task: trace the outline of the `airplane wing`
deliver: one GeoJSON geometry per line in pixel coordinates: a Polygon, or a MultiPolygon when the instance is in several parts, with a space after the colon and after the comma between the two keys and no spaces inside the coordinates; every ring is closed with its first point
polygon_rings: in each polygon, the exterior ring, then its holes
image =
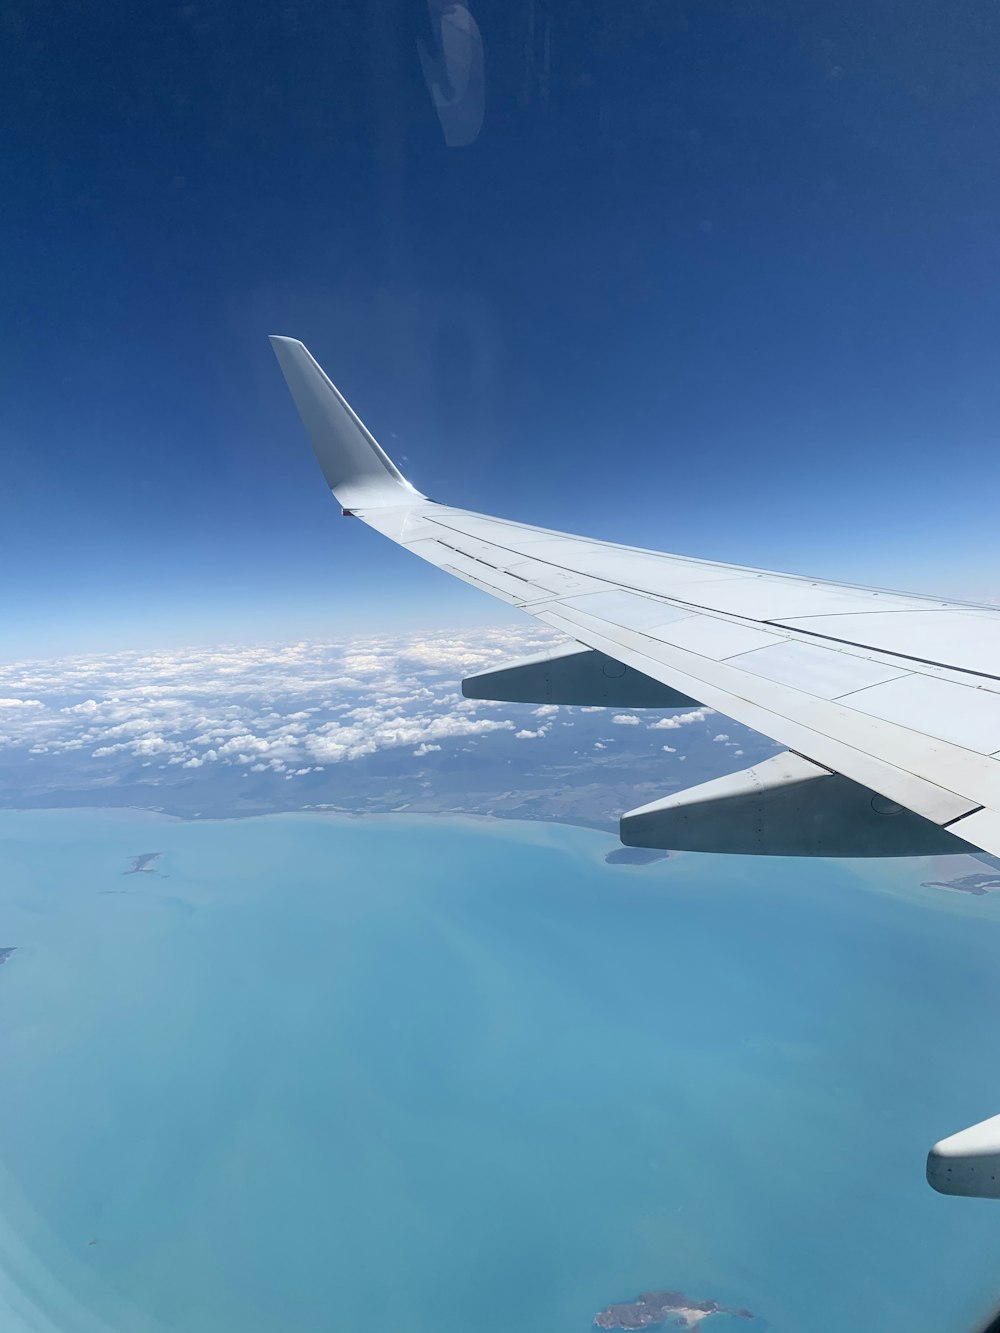
{"type": "MultiPolygon", "coordinates": [[[[681,557],[578,537],[437,504],[418,492],[399,473],[301,342],[274,336],[272,344],[328,483],[343,509],[431,563],[570,636],[567,646],[463,682],[466,695],[488,699],[666,708],[703,703],[789,747],[786,751],[741,773],[708,782],[622,816],[621,837],[628,844],[672,849],[794,855],[875,856],[980,851],[1000,856],[1000,611],[986,606],[931,599],[681,557]]],[[[927,1181],[942,1194],[1000,1198],[1000,1120],[999,1115],[935,1143],[927,1158],[927,1181]]]]}
{"type": "Polygon", "coordinates": [[[622,816],[622,840],[633,845],[695,850],[801,855],[892,856],[980,850],[1000,856],[1000,609],[888,592],[666,554],[569,535],[439,504],[418,493],[397,470],[301,342],[276,336],[270,340],[329,485],[343,509],[424,559],[569,636],[570,646],[463,683],[472,697],[665,707],[698,701],[776,740],[787,751],[749,770],[693,788],[622,816]]]}

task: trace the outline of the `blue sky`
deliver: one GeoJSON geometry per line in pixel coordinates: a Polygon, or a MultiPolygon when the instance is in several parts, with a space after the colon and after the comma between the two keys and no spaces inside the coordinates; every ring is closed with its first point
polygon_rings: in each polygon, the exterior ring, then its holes
{"type": "Polygon", "coordinates": [[[49,6],[27,0],[4,10],[0,203],[1,656],[232,640],[303,638],[368,628],[501,621],[509,612],[335,516],[265,339],[273,331],[302,337],[414,482],[434,497],[551,526],[716,558],[957,595],[1000,596],[995,537],[1000,313],[1000,78],[993,7],[984,3],[618,3],[468,0],[482,35],[486,84],[482,129],[470,146],[449,148],[422,73],[417,42],[433,47],[436,10],[417,0],[330,3],[49,6]]]}

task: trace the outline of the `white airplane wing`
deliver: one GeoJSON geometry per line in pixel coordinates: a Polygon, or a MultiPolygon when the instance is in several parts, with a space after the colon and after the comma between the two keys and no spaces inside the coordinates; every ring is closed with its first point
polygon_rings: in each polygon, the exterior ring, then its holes
{"type": "Polygon", "coordinates": [[[328,483],[342,508],[420,557],[569,636],[569,647],[464,683],[467,694],[483,698],[666,707],[698,701],[774,739],[788,750],[763,764],[630,812],[622,817],[622,840],[633,845],[695,850],[854,856],[926,854],[974,849],[1000,855],[1000,609],[894,593],[664,554],[556,532],[438,504],[418,493],[399,473],[301,342],[276,336],[271,342],[328,483]]]}
{"type": "MultiPolygon", "coordinates": [[[[697,560],[577,537],[441,505],[420,494],[402,477],[300,341],[275,337],[271,341],[328,483],[342,507],[417,555],[570,636],[568,646],[462,682],[468,696],[490,699],[666,708],[702,702],[789,747],[765,763],[623,815],[621,837],[628,844],[676,849],[799,855],[867,856],[979,851],[1000,855],[1000,611],[986,606],[943,601],[697,560]]],[[[927,1180],[941,1193],[1000,1198],[1000,1115],[938,1142],[927,1156],[927,1180]]]]}

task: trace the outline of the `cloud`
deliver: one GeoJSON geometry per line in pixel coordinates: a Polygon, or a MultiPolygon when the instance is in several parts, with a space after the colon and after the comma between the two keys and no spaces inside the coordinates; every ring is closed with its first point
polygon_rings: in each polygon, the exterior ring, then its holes
{"type": "Polygon", "coordinates": [[[149,756],[163,754],[177,754],[182,752],[185,747],[181,741],[169,741],[158,735],[148,735],[129,742],[127,747],[136,755],[149,756]]]}
{"type": "Polygon", "coordinates": [[[18,750],[48,764],[89,763],[94,773],[118,777],[130,766],[141,764],[208,770],[214,765],[295,773],[329,762],[348,762],[395,747],[438,747],[445,741],[517,731],[516,723],[496,714],[506,705],[463,699],[456,688],[462,675],[553,646],[552,633],[534,625],[403,637],[384,636],[325,643],[212,647],[80,657],[60,661],[0,664],[0,703],[4,724],[0,740],[0,757],[18,750]]]}
{"type": "Polygon", "coordinates": [[[730,736],[726,733],[719,733],[712,738],[714,743],[726,743],[730,741],[730,736]]]}
{"type": "Polygon", "coordinates": [[[0,793],[22,792],[29,763],[31,790],[40,792],[163,783],[210,791],[217,802],[245,801],[248,785],[256,802],[280,784],[283,793],[313,786],[320,769],[365,764],[364,775],[328,777],[329,786],[386,780],[397,794],[403,771],[427,788],[427,773],[415,761],[443,752],[449,758],[474,745],[484,774],[510,773],[510,764],[565,763],[570,753],[562,726],[574,726],[576,762],[603,772],[627,756],[635,774],[660,762],[643,735],[646,729],[673,731],[713,716],[707,707],[662,716],[592,707],[565,709],[553,704],[523,705],[464,699],[458,690],[461,677],[553,647],[556,641],[547,629],[526,625],[407,636],[378,635],[324,642],[208,647],[84,656],[58,661],[0,665],[0,793]],[[527,741],[550,737],[548,746],[512,759],[510,740],[527,741]]]}
{"type": "Polygon", "coordinates": [[[312,757],[321,761],[336,762],[364,757],[382,749],[418,745],[429,742],[514,729],[514,722],[446,714],[441,716],[408,718],[367,716],[364,724],[344,727],[336,723],[327,724],[319,733],[305,738],[304,747],[312,757]]]}
{"type": "Polygon", "coordinates": [[[660,718],[657,722],[650,724],[650,729],[676,729],[694,723],[703,721],[715,711],[711,709],[702,707],[697,709],[660,718]]]}

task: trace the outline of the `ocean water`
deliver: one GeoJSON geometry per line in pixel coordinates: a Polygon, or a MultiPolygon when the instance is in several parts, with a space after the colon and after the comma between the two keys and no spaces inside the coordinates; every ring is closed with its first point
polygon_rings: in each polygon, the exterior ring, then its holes
{"type": "Polygon", "coordinates": [[[600,1307],[661,1287],[753,1310],[753,1324],[717,1316],[706,1327],[780,1333],[969,1329],[1000,1293],[1000,1204],[937,1197],[923,1181],[923,1158],[932,1140],[1000,1109],[1000,901],[920,888],[920,864],[803,862],[682,856],[641,868],[605,865],[613,839],[581,829],[468,820],[297,816],[193,824],[133,812],[0,812],[0,946],[18,946],[0,972],[0,1328],[5,1333],[361,1333],[585,1333],[600,1307]],[[122,875],[132,855],[152,851],[162,875],[122,875]]]}

